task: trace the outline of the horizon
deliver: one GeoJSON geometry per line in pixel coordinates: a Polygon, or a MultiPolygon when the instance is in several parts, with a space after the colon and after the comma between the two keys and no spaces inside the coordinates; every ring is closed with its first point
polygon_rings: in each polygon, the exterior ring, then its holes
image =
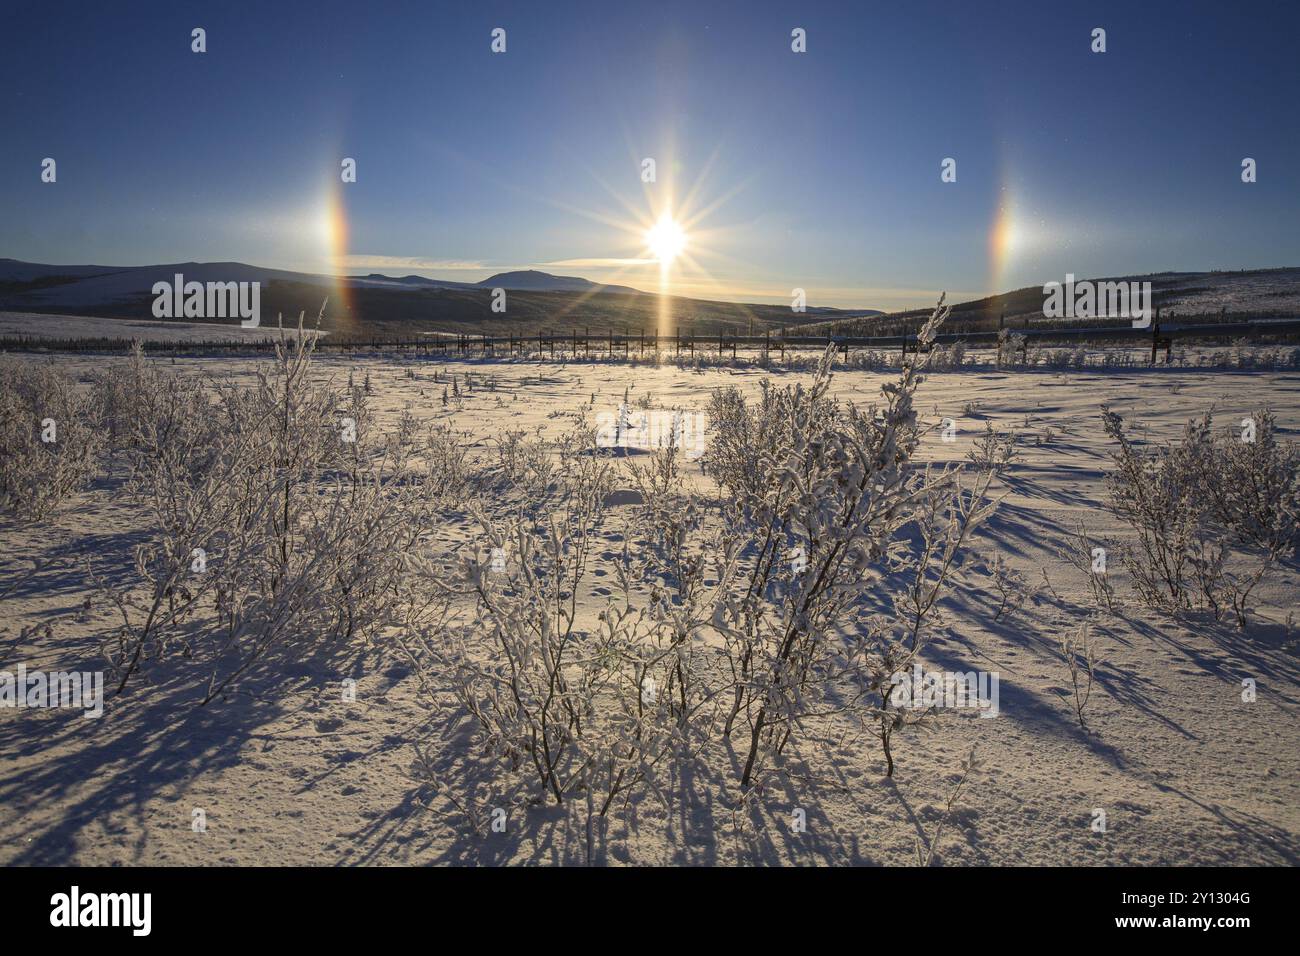
{"type": "MultiPolygon", "coordinates": [[[[646,289],[619,283],[604,283],[586,276],[548,272],[532,267],[502,268],[480,280],[454,279],[444,276],[400,271],[357,273],[324,272],[298,274],[319,279],[384,279],[399,280],[413,277],[442,282],[482,286],[487,280],[498,276],[532,272],[551,278],[570,279],[592,283],[597,289],[628,289],[633,293],[747,305],[783,305],[781,298],[769,299],[736,297],[714,298],[693,295],[675,290],[646,289]]],[[[37,263],[11,256],[0,256],[0,261],[18,262],[31,265],[76,268],[88,267],[127,270],[157,268],[177,268],[187,265],[208,266],[226,263],[256,269],[275,270],[279,268],[232,259],[202,260],[177,260],[170,262],[118,264],[79,262],[37,263]]],[[[1174,275],[1226,275],[1300,270],[1300,265],[1270,265],[1229,269],[1174,269],[1155,272],[1082,276],[1066,275],[1070,279],[1093,281],[1151,278],[1174,275]]],[[[1062,283],[1057,278],[1006,288],[961,299],[946,290],[939,290],[949,305],[955,306],[1003,296],[1011,296],[1018,292],[1042,286],[1045,295],[1049,285],[1062,283]]],[[[880,311],[873,306],[809,306],[810,313],[830,309],[851,313],[876,311],[886,315],[912,311],[923,311],[935,305],[931,302],[921,306],[880,311]]]]}
{"type": "Polygon", "coordinates": [[[1098,276],[1275,268],[1300,260],[1300,175],[1288,160],[1300,147],[1300,133],[1284,117],[1300,91],[1300,71],[1288,46],[1294,10],[1257,5],[1225,11],[1206,3],[1043,11],[1020,1],[990,14],[950,2],[869,13],[820,3],[790,13],[769,2],[750,7],[664,3],[648,23],[642,13],[577,3],[546,11],[508,3],[490,14],[398,4],[388,14],[356,17],[341,3],[242,12],[150,4],[59,20],[21,9],[5,14],[12,33],[28,41],[0,66],[2,118],[12,136],[0,157],[1,247],[30,262],[132,262],[231,261],[321,275],[401,274],[475,283],[496,273],[529,269],[690,298],[781,304],[805,288],[808,306],[891,311],[931,306],[940,290],[963,302],[1076,274],[1098,276]],[[679,234],[667,261],[650,247],[655,223],[666,216],[679,234]],[[1258,161],[1257,182],[1240,181],[1243,157],[1258,161]],[[43,158],[57,159],[57,182],[40,181],[43,158]],[[1107,30],[1104,54],[1088,48],[1095,26],[1107,30]],[[191,28],[205,29],[205,52],[192,52],[191,28]],[[340,163],[355,159],[356,182],[341,182],[340,163]],[[494,28],[506,29],[505,52],[491,52],[494,28]],[[956,181],[941,182],[941,164],[956,159],[956,181]],[[792,50],[794,28],[806,30],[806,53],[792,50]],[[644,159],[655,159],[655,182],[643,183],[644,159]]]}

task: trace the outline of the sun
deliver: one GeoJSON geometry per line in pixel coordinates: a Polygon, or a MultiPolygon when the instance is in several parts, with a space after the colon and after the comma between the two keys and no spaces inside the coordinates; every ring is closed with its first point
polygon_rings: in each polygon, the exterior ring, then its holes
{"type": "Polygon", "coordinates": [[[645,234],[646,245],[657,260],[665,267],[684,251],[687,242],[684,230],[672,217],[670,213],[664,213],[659,219],[645,234]]]}

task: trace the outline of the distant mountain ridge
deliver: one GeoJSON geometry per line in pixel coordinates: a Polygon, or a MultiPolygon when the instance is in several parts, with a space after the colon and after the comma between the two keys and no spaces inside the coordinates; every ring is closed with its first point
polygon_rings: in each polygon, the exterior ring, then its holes
{"type": "Polygon", "coordinates": [[[521,291],[574,291],[578,292],[601,291],[622,294],[645,294],[632,287],[600,283],[580,277],[556,275],[537,270],[514,270],[499,273],[475,283],[464,283],[435,279],[412,274],[400,277],[392,277],[379,273],[372,273],[363,277],[348,277],[368,282],[397,283],[413,287],[446,288],[502,288],[521,291]]]}
{"type": "MultiPolygon", "coordinates": [[[[1158,318],[1174,322],[1196,317],[1252,318],[1300,317],[1300,267],[1274,267],[1258,269],[1194,271],[1171,271],[1103,277],[1077,277],[1075,282],[1149,282],[1158,318]]],[[[1032,285],[965,302],[950,303],[952,311],[945,325],[945,331],[989,331],[1005,327],[1014,330],[1042,324],[1061,325],[1063,320],[1045,317],[1043,285],[1032,285]]],[[[844,316],[805,325],[805,333],[820,335],[894,335],[914,332],[931,312],[928,308],[893,312],[864,319],[844,316]]],[[[1071,320],[1065,324],[1122,325],[1123,320],[1101,318],[1071,320]]],[[[1065,276],[1052,276],[1047,281],[1063,282],[1065,276]]]]}
{"type": "Polygon", "coordinates": [[[879,314],[874,311],[811,307],[804,313],[792,313],[788,304],[759,304],[670,296],[667,308],[658,294],[535,270],[505,271],[473,284],[414,275],[391,276],[380,273],[352,276],[299,273],[234,262],[188,262],[129,267],[43,264],[0,258],[0,311],[151,321],[156,282],[174,283],[177,273],[188,283],[259,282],[263,324],[295,321],[301,313],[310,324],[320,314],[320,329],[346,335],[416,336],[440,332],[533,334],[545,330],[620,330],[701,335],[752,333],[793,328],[810,321],[879,314]],[[496,309],[492,288],[509,289],[507,309],[496,309]]]}
{"type": "Polygon", "coordinates": [[[643,294],[638,290],[630,287],[597,283],[585,278],[555,275],[535,270],[518,270],[499,273],[477,283],[480,287],[538,291],[602,291],[623,294],[643,294]]]}
{"type": "Polygon", "coordinates": [[[555,275],[537,270],[518,270],[499,273],[479,282],[461,282],[410,274],[398,277],[377,273],[361,276],[339,276],[270,269],[234,262],[203,263],[191,262],[141,266],[61,265],[34,263],[0,257],[0,283],[9,293],[29,293],[44,303],[83,307],[107,300],[149,293],[156,281],[172,281],[178,272],[188,281],[260,281],[266,283],[277,281],[323,284],[343,283],[355,287],[392,287],[439,289],[502,289],[524,291],[603,292],[640,295],[641,291],[627,286],[605,284],[579,277],[555,275]],[[13,288],[30,284],[30,289],[13,288]]]}

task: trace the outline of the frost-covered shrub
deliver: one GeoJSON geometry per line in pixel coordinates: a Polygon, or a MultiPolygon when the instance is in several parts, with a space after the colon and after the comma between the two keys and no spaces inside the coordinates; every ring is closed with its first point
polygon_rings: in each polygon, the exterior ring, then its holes
{"type": "Polygon", "coordinates": [[[1074,707],[1080,728],[1087,730],[1084,714],[1097,678],[1097,670],[1101,665],[1099,651],[1088,622],[1083,622],[1076,631],[1063,633],[1059,639],[1059,648],[1070,675],[1074,707]]]}
{"type": "Polygon", "coordinates": [[[397,585],[408,555],[431,519],[428,502],[399,441],[370,438],[363,388],[345,394],[312,379],[311,338],[299,335],[293,344],[279,342],[275,360],[259,370],[254,388],[220,383],[213,389],[149,369],[128,443],[132,489],[148,515],[147,539],[137,548],[133,579],[124,584],[97,576],[96,583],[117,609],[122,623],[105,647],[121,691],[148,660],[177,655],[206,670],[205,704],[263,662],[272,650],[299,655],[337,640],[372,635],[395,618],[401,597],[397,585]]]}
{"type": "MultiPolygon", "coordinates": [[[[452,561],[422,554],[413,557],[415,602],[445,612],[392,635],[417,670],[430,707],[464,721],[472,735],[470,746],[425,747],[418,765],[451,805],[481,825],[486,807],[541,801],[585,809],[589,835],[617,800],[625,803],[685,773],[685,762],[711,759],[735,748],[741,797],[755,792],[807,716],[836,696],[878,731],[892,773],[891,734],[920,715],[889,704],[893,680],[924,648],[943,591],[963,547],[989,510],[986,475],[967,487],[956,470],[917,469],[910,464],[922,431],[912,404],[926,359],[919,355],[884,392],[882,404],[862,409],[831,401],[829,352],[810,386],[766,387],[753,406],[731,389],[715,397],[706,462],[724,492],[716,506],[688,488],[672,444],[622,471],[638,494],[612,529],[608,503],[616,478],[609,451],[595,446],[592,434],[538,447],[553,463],[543,505],[492,494],[474,509],[481,533],[452,561]],[[591,565],[599,557],[614,579],[596,577],[591,565]]],[[[946,312],[940,308],[921,335],[929,340],[946,312]]]]}
{"type": "MultiPolygon", "coordinates": [[[[1277,437],[1275,419],[1270,410],[1262,409],[1219,435],[1200,480],[1210,516],[1241,540],[1277,556],[1300,547],[1300,452],[1295,443],[1283,441],[1277,437]]],[[[1211,426],[1207,416],[1206,429],[1211,426]]]]}
{"type": "Polygon", "coordinates": [[[1026,337],[1022,334],[1005,329],[1000,329],[998,339],[998,348],[1001,364],[1009,366],[1026,365],[1027,353],[1026,337]]]}
{"type": "Polygon", "coordinates": [[[527,499],[534,500],[545,492],[550,483],[552,475],[551,452],[539,436],[530,436],[523,429],[506,429],[496,441],[498,485],[502,490],[521,494],[527,499]]]}
{"type": "Polygon", "coordinates": [[[1300,457],[1294,444],[1277,440],[1272,415],[1266,409],[1243,421],[1241,427],[1215,431],[1210,414],[1188,422],[1179,442],[1145,448],[1137,446],[1127,434],[1120,416],[1107,410],[1103,416],[1106,432],[1119,446],[1112,455],[1117,468],[1108,478],[1112,508],[1136,531],[1136,544],[1123,550],[1123,560],[1142,599],[1174,613],[1197,605],[1211,610],[1216,619],[1231,608],[1239,627],[1246,626],[1250,598],[1258,584],[1285,552],[1295,550],[1300,539],[1300,457]]]}
{"type": "Polygon", "coordinates": [[[899,354],[875,349],[858,349],[851,351],[845,363],[845,367],[850,369],[875,371],[898,367],[899,354]]]}
{"type": "Polygon", "coordinates": [[[1011,430],[1004,432],[995,431],[992,422],[986,421],[984,432],[974,440],[967,456],[968,461],[974,469],[983,472],[999,473],[1013,463],[1018,456],[1016,447],[1017,435],[1011,430]]]}
{"type": "Polygon", "coordinates": [[[1119,445],[1112,455],[1117,469],[1107,477],[1112,509],[1136,531],[1136,542],[1121,549],[1123,561],[1142,600],[1152,605],[1176,612],[1191,606],[1191,558],[1196,532],[1201,520],[1201,506],[1196,492],[1203,451],[1198,445],[1208,438],[1189,423],[1180,442],[1151,449],[1140,448],[1128,437],[1119,414],[1104,409],[1103,422],[1107,435],[1119,445]]]}
{"type": "MultiPolygon", "coordinates": [[[[593,831],[620,796],[625,800],[658,778],[659,766],[670,750],[686,742],[695,695],[689,654],[659,592],[635,597],[632,584],[642,576],[627,546],[616,564],[617,596],[609,596],[593,620],[580,620],[581,606],[602,582],[591,582],[592,562],[606,522],[606,501],[612,487],[612,467],[590,446],[559,457],[545,511],[520,509],[497,514],[476,510],[482,535],[453,568],[419,559],[414,563],[428,592],[460,596],[470,602],[465,618],[448,621],[441,618],[396,634],[396,639],[416,668],[435,708],[451,704],[471,722],[474,761],[486,761],[491,797],[506,807],[519,800],[585,804],[590,856],[593,831]]],[[[422,764],[432,785],[472,819],[480,818],[469,783],[474,773],[440,768],[444,763],[466,760],[464,752],[426,756],[422,764]]]]}
{"type": "Polygon", "coordinates": [[[427,475],[430,488],[450,500],[462,500],[470,491],[474,482],[475,468],[469,459],[467,443],[447,423],[439,423],[430,427],[425,439],[425,457],[427,464],[427,475]]]}
{"type": "Polygon", "coordinates": [[[141,401],[146,400],[157,379],[144,355],[141,343],[137,340],[131,346],[124,364],[116,363],[108,369],[100,369],[91,373],[92,392],[99,407],[102,423],[112,444],[118,445],[133,432],[141,401]]]}
{"type": "Polygon", "coordinates": [[[987,520],[997,506],[987,496],[993,473],[985,472],[967,481],[955,467],[934,475],[929,471],[912,485],[918,494],[909,504],[910,516],[903,529],[906,537],[894,547],[888,567],[893,588],[887,613],[871,615],[854,638],[851,666],[858,683],[868,692],[866,713],[882,746],[886,762],[886,776],[894,775],[893,738],[896,731],[925,719],[929,713],[895,705],[891,692],[894,678],[917,664],[934,627],[939,623],[939,603],[948,587],[953,570],[975,531],[987,520]]]}
{"type": "Polygon", "coordinates": [[[779,484],[778,470],[783,463],[780,459],[794,443],[797,429],[805,429],[804,442],[824,433],[840,410],[825,393],[828,386],[832,350],[828,349],[818,370],[816,380],[810,390],[799,384],[778,390],[765,378],[761,384],[761,394],[757,403],[751,404],[739,389],[733,387],[714,391],[708,411],[712,439],[702,459],[703,468],[743,510],[762,506],[779,484]]]}
{"type": "Polygon", "coordinates": [[[1077,520],[1065,546],[1056,550],[1057,555],[1083,574],[1088,584],[1094,603],[1112,613],[1116,611],[1117,599],[1106,559],[1107,549],[1101,546],[1089,533],[1081,520],[1077,520]]]}
{"type": "MultiPolygon", "coordinates": [[[[921,435],[913,400],[925,363],[924,354],[905,367],[898,382],[883,386],[883,405],[864,409],[842,407],[828,398],[831,353],[828,349],[812,387],[765,391],[763,409],[784,426],[766,431],[773,440],[759,460],[759,473],[727,511],[725,594],[714,624],[722,634],[735,686],[724,732],[730,736],[742,723],[748,731],[740,783],[747,789],[785,748],[803,717],[818,706],[838,679],[855,680],[866,713],[881,721],[881,737],[892,772],[889,736],[905,715],[889,708],[889,681],[913,660],[924,642],[926,625],[958,552],[988,511],[982,500],[987,478],[975,494],[964,494],[953,471],[918,473],[909,466],[921,435]],[[870,615],[870,596],[892,575],[906,581],[889,613],[870,615]]],[[[917,338],[923,346],[930,343],[947,313],[941,302],[917,338]]],[[[720,407],[723,421],[754,432],[742,404],[739,410],[720,407]]],[[[737,443],[714,418],[715,444],[735,450],[737,443]]]]}
{"type": "Polygon", "coordinates": [[[1061,348],[1039,350],[1039,363],[1048,368],[1059,369],[1083,369],[1089,365],[1086,347],[1080,345],[1071,349],[1061,348]]]}
{"type": "Polygon", "coordinates": [[[933,371],[951,371],[960,370],[967,365],[967,347],[964,341],[958,340],[948,347],[937,345],[932,347],[926,366],[933,371]]]}
{"type": "Polygon", "coordinates": [[[93,396],[62,371],[50,365],[9,358],[0,362],[0,511],[20,520],[38,520],[48,515],[68,497],[86,487],[97,472],[105,443],[99,407],[93,396]]]}

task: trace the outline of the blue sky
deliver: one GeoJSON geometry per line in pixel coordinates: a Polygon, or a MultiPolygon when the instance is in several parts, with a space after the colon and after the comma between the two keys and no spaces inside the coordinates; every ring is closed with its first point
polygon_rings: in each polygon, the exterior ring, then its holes
{"type": "Polygon", "coordinates": [[[518,3],[424,3],[3,4],[0,21],[0,256],[38,261],[121,265],[223,259],[311,271],[418,273],[472,281],[504,269],[533,267],[656,289],[662,274],[643,243],[644,228],[666,209],[687,225],[687,251],[667,272],[668,288],[686,294],[780,302],[804,287],[810,304],[891,308],[927,304],[941,288],[959,299],[1075,275],[1300,265],[1300,58],[1294,54],[1300,19],[1295,3],[518,3]],[[339,183],[341,158],[357,159],[357,183],[339,183]],[[1242,157],[1258,160],[1258,183],[1240,182],[1242,157]],[[658,182],[640,183],[641,158],[656,158],[658,182]],[[40,182],[42,158],[57,159],[57,183],[40,182]],[[1090,31],[1107,29],[1107,53],[1090,52],[1090,31]],[[191,53],[190,30],[207,30],[207,53],[191,53]],[[507,30],[507,53],[490,52],[492,28],[507,30]],[[806,29],[808,53],[792,53],[790,30],[806,29]],[[957,182],[939,181],[943,158],[957,159],[957,182]]]}

